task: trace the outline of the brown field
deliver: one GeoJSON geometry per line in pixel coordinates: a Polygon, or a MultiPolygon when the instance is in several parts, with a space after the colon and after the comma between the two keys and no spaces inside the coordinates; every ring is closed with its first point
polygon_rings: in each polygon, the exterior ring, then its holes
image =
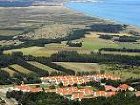
{"type": "Polygon", "coordinates": [[[3,70],[9,73],[10,77],[14,76],[15,72],[16,74],[17,72],[12,70],[7,67],[5,68],[1,68],[1,70],[3,70]]]}
{"type": "Polygon", "coordinates": [[[100,70],[100,68],[98,64],[94,63],[82,63],[68,62],[54,62],[54,63],[63,67],[67,69],[70,69],[76,72],[99,72],[100,70]]]}
{"type": "Polygon", "coordinates": [[[43,70],[45,70],[49,72],[49,73],[54,72],[58,72],[58,71],[50,67],[40,63],[32,61],[29,61],[28,63],[34,66],[43,70]]]}
{"type": "Polygon", "coordinates": [[[28,74],[33,73],[33,72],[17,64],[13,64],[15,65],[10,65],[10,67],[11,67],[18,73],[24,74],[28,74]]]}

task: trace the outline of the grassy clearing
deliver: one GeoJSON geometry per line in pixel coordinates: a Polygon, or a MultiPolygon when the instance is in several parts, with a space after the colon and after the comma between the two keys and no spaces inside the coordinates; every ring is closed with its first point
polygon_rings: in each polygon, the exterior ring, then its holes
{"type": "Polygon", "coordinates": [[[40,63],[32,61],[29,61],[28,63],[38,68],[48,71],[49,73],[53,72],[57,72],[58,71],[50,67],[40,63]]]}
{"type": "Polygon", "coordinates": [[[94,63],[79,63],[65,62],[55,62],[56,64],[61,66],[67,69],[70,69],[76,72],[99,72],[100,68],[99,68],[98,64],[94,63]]]}
{"type": "Polygon", "coordinates": [[[15,72],[25,74],[33,73],[33,72],[17,64],[13,64],[15,65],[11,65],[9,66],[15,70],[15,72]]]}

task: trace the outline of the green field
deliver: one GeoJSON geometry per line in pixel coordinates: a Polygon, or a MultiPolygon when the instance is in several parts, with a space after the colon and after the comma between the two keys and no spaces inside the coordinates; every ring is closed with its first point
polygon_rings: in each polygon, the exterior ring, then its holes
{"type": "Polygon", "coordinates": [[[140,78],[140,66],[134,66],[132,67],[127,65],[123,65],[111,64],[101,64],[100,66],[101,70],[106,71],[104,72],[114,74],[119,76],[123,79],[134,78],[140,78]]]}
{"type": "MultiPolygon", "coordinates": [[[[116,41],[103,39],[99,38],[99,35],[97,35],[101,33],[91,32],[93,33],[91,33],[87,35],[84,36],[86,36],[85,38],[81,38],[80,41],[83,41],[83,45],[82,47],[89,50],[97,50],[103,48],[119,48],[134,49],[140,49],[140,45],[139,41],[137,42],[118,42],[116,41]]],[[[124,33],[118,34],[113,33],[111,34],[114,35],[114,34],[120,36],[126,35],[126,33],[122,34],[124,33]]],[[[103,34],[108,34],[110,35],[111,33],[105,33],[103,34]]],[[[126,36],[130,36],[129,34],[126,36]]]]}
{"type": "Polygon", "coordinates": [[[85,48],[91,50],[97,50],[103,48],[119,48],[119,45],[113,42],[114,41],[105,40],[98,38],[93,39],[85,38],[83,44],[83,48],[85,48]]]}
{"type": "Polygon", "coordinates": [[[94,63],[82,63],[68,62],[54,62],[54,63],[63,67],[67,69],[70,69],[76,72],[99,72],[100,70],[100,68],[98,64],[94,63]]]}

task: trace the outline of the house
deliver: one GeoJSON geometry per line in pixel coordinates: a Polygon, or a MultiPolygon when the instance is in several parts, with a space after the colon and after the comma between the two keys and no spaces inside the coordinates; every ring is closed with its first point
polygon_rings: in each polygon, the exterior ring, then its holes
{"type": "Polygon", "coordinates": [[[25,85],[21,84],[23,85],[15,86],[13,90],[27,92],[39,92],[43,90],[40,88],[30,87],[29,85],[25,85]]]}
{"type": "Polygon", "coordinates": [[[78,92],[80,92],[84,94],[84,96],[88,96],[93,95],[93,90],[89,87],[84,87],[86,88],[79,89],[78,92]]]}
{"type": "Polygon", "coordinates": [[[138,97],[140,97],[140,91],[136,91],[138,92],[135,92],[135,95],[138,97]]]}
{"type": "Polygon", "coordinates": [[[76,87],[68,87],[64,88],[58,88],[56,89],[56,93],[62,95],[62,96],[69,95],[70,95],[75,92],[78,92],[78,88],[76,87]]]}
{"type": "Polygon", "coordinates": [[[118,88],[118,90],[125,91],[130,90],[128,91],[133,91],[136,90],[132,87],[126,84],[121,84],[118,88]]]}
{"type": "Polygon", "coordinates": [[[96,97],[102,97],[100,96],[105,97],[109,97],[113,96],[117,94],[116,92],[112,92],[111,90],[111,92],[101,91],[97,91],[95,92],[94,92],[93,96],[96,97]]]}
{"type": "Polygon", "coordinates": [[[118,89],[110,85],[106,85],[104,87],[106,92],[107,91],[115,91],[113,92],[118,91],[118,89]]]}
{"type": "Polygon", "coordinates": [[[77,93],[73,93],[71,97],[71,100],[77,100],[81,101],[84,97],[84,93],[78,92],[77,93]]]}
{"type": "Polygon", "coordinates": [[[68,96],[72,96],[71,97],[70,99],[74,100],[77,99],[81,100],[83,98],[87,96],[93,96],[93,90],[89,87],[87,87],[79,89],[76,87],[66,87],[62,88],[58,88],[56,89],[56,93],[66,97],[68,96]]]}
{"type": "Polygon", "coordinates": [[[91,81],[89,80],[83,76],[51,76],[49,77],[43,77],[41,78],[42,84],[49,84],[47,83],[58,85],[59,83],[63,83],[64,87],[65,86],[71,85],[71,86],[75,84],[81,84],[91,81]]]}

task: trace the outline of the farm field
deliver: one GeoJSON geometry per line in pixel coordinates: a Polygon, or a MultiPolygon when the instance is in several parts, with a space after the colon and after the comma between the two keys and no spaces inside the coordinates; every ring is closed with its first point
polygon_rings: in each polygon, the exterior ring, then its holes
{"type": "Polygon", "coordinates": [[[40,56],[49,57],[53,54],[54,54],[60,51],[76,51],[81,54],[88,54],[92,51],[91,50],[83,49],[85,48],[75,47],[68,47],[67,45],[63,44],[48,44],[44,47],[39,47],[35,46],[31,47],[18,49],[6,50],[2,53],[7,54],[11,54],[12,52],[16,52],[20,51],[23,52],[24,56],[25,55],[40,56]]]}
{"type": "Polygon", "coordinates": [[[52,72],[58,72],[58,71],[50,67],[40,63],[33,61],[28,61],[28,63],[34,66],[43,70],[45,70],[49,72],[50,75],[52,72]]]}
{"type": "Polygon", "coordinates": [[[13,77],[16,72],[17,74],[17,72],[10,69],[11,68],[5,67],[7,68],[1,68],[1,70],[2,70],[9,73],[10,77],[13,77]]]}
{"type": "Polygon", "coordinates": [[[111,51],[101,51],[102,54],[109,54],[122,55],[135,56],[140,56],[140,53],[138,52],[134,53],[136,52],[123,52],[111,51]]]}
{"type": "Polygon", "coordinates": [[[0,69],[6,72],[9,73],[10,77],[12,77],[16,74],[22,74],[26,75],[31,74],[40,74],[42,72],[46,73],[45,72],[45,71],[49,73],[49,75],[51,75],[55,73],[61,73],[61,72],[48,66],[35,61],[27,61],[27,65],[28,64],[32,65],[30,66],[37,69],[35,70],[31,69],[33,68],[29,69],[29,66],[27,69],[25,65],[25,68],[24,65],[22,66],[18,64],[9,65],[9,67],[2,68],[0,69]]]}
{"type": "Polygon", "coordinates": [[[113,64],[101,64],[100,66],[101,70],[105,71],[105,73],[109,73],[114,74],[119,76],[123,79],[126,80],[124,79],[133,78],[140,78],[140,66],[134,66],[134,67],[123,65],[119,65],[115,64],[117,65],[113,64]]]}
{"type": "MultiPolygon", "coordinates": [[[[35,46],[26,48],[16,49],[15,49],[4,51],[4,54],[11,54],[13,52],[19,51],[23,52],[24,56],[25,55],[40,56],[49,57],[53,54],[58,52],[61,51],[76,51],[81,54],[89,54],[93,51],[98,52],[99,49],[104,48],[123,48],[125,47],[127,49],[140,49],[140,44],[136,43],[132,43],[124,42],[126,43],[119,42],[121,43],[117,42],[113,42],[112,40],[107,40],[99,38],[95,35],[94,37],[88,37],[90,36],[76,40],[73,41],[82,42],[82,47],[68,47],[70,46],[66,45],[66,41],[65,41],[60,44],[56,43],[46,44],[45,47],[39,47],[35,46]]],[[[140,53],[126,52],[116,52],[102,51],[103,54],[117,54],[133,56],[140,55],[140,53]]]]}
{"type": "Polygon", "coordinates": [[[78,40],[83,42],[83,46],[82,47],[89,50],[97,50],[103,48],[119,48],[134,49],[140,49],[140,45],[139,41],[137,42],[131,43],[133,42],[116,42],[112,40],[108,40],[99,38],[99,34],[115,35],[121,36],[128,35],[126,36],[131,36],[130,34],[124,33],[117,33],[119,34],[113,33],[102,33],[92,32],[90,33],[85,35],[85,38],[82,38],[78,40]]]}
{"type": "Polygon", "coordinates": [[[32,47],[25,48],[17,49],[16,49],[4,51],[4,54],[11,54],[12,52],[16,52],[20,51],[23,52],[24,55],[28,55],[39,56],[43,56],[48,57],[52,54],[58,52],[54,50],[51,50],[49,51],[43,47],[38,47],[34,46],[32,47]]]}
{"type": "Polygon", "coordinates": [[[26,74],[35,73],[17,64],[14,64],[9,66],[11,70],[12,67],[12,70],[18,72],[16,73],[26,74]]]}
{"type": "Polygon", "coordinates": [[[54,62],[54,63],[63,67],[67,69],[70,69],[76,72],[96,72],[94,73],[98,72],[96,73],[100,72],[100,68],[98,64],[94,63],[83,63],[69,62],[54,62]]]}

